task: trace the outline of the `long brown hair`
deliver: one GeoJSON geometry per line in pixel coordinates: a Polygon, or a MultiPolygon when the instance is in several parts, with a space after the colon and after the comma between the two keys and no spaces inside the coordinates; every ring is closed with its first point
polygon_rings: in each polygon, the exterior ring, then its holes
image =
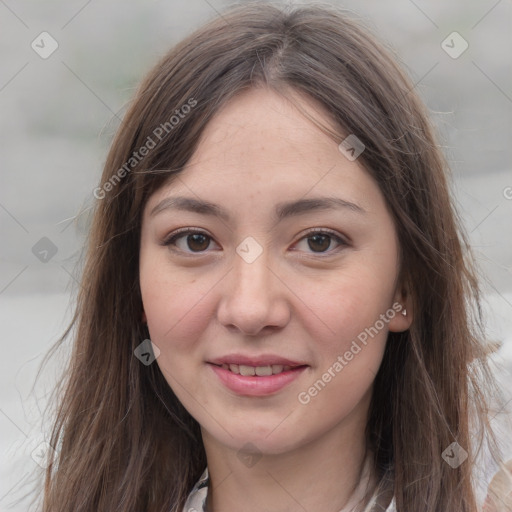
{"type": "Polygon", "coordinates": [[[405,333],[390,333],[382,365],[376,377],[366,437],[375,455],[374,468],[378,476],[393,474],[397,512],[476,512],[476,500],[471,473],[479,441],[487,431],[471,424],[473,416],[486,426],[486,386],[488,374],[478,314],[473,313],[479,302],[478,285],[466,242],[450,198],[445,161],[434,136],[425,107],[393,56],[351,17],[333,7],[314,6],[279,7],[270,3],[259,2],[230,8],[178,44],[150,72],[139,87],[108,154],[97,198],[74,319],[63,339],[72,335],[74,342],[68,369],[55,395],[58,405],[50,443],[57,451],[45,474],[43,512],[106,512],[181,512],[187,495],[207,464],[199,426],[175,397],[156,364],[146,366],[134,356],[134,350],[149,334],[141,319],[142,306],[138,274],[141,214],[148,197],[165,183],[177,177],[190,158],[209,119],[236,94],[255,86],[265,86],[289,98],[289,90],[301,92],[325,106],[338,130],[321,127],[338,144],[349,134],[355,134],[366,147],[359,160],[379,185],[395,223],[400,243],[401,281],[413,304],[414,324],[405,333]],[[444,461],[441,453],[455,441],[468,453],[469,459],[454,469],[444,461]]]}

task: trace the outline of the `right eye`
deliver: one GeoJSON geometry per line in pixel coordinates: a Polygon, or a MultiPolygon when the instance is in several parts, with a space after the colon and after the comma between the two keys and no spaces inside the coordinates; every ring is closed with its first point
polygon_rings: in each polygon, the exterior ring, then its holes
{"type": "Polygon", "coordinates": [[[186,228],[180,230],[171,234],[162,244],[166,246],[174,246],[171,248],[188,254],[201,253],[205,252],[208,248],[213,240],[208,234],[201,230],[186,228]]]}

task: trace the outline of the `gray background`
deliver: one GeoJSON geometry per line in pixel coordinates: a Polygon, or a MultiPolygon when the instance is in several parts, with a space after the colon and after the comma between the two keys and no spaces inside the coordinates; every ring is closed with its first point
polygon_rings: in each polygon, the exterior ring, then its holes
{"type": "MultiPolygon", "coordinates": [[[[28,490],[27,481],[36,466],[38,447],[48,437],[41,419],[45,399],[66,354],[54,360],[33,388],[34,380],[41,358],[65,328],[71,311],[70,296],[77,288],[75,267],[84,239],[92,197],[109,146],[127,102],[142,76],[173,44],[229,3],[221,0],[153,1],[26,1],[0,0],[0,142],[0,211],[1,233],[0,272],[0,324],[2,328],[0,367],[0,510],[27,511],[27,504],[14,502],[28,490]],[[30,45],[45,30],[60,46],[45,60],[30,45]],[[33,246],[49,249],[47,237],[56,253],[37,257],[33,246]]],[[[511,38],[512,4],[511,0],[391,1],[365,0],[334,2],[356,12],[374,31],[397,51],[431,112],[453,171],[453,189],[482,272],[490,339],[503,343],[494,360],[504,364],[500,374],[506,393],[510,391],[512,368],[512,248],[511,233],[512,203],[511,140],[512,89],[511,38]],[[441,44],[455,30],[470,46],[457,58],[450,57],[441,44]]],[[[460,51],[460,41],[446,41],[460,51]]]]}

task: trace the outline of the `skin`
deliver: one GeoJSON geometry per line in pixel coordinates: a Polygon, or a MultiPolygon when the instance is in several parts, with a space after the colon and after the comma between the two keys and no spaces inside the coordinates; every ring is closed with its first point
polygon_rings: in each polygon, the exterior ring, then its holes
{"type": "MultiPolygon", "coordinates": [[[[234,98],[209,122],[187,167],[172,183],[167,184],[150,196],[143,213],[140,252],[140,280],[144,313],[153,343],[161,350],[156,362],[180,401],[201,426],[211,480],[208,502],[209,511],[274,511],[319,510],[337,512],[345,505],[358,481],[366,450],[364,434],[374,378],[382,360],[388,331],[406,331],[412,320],[412,312],[397,281],[399,248],[394,224],[378,185],[357,160],[349,161],[332,141],[285,99],[268,89],[253,89],[234,98]],[[234,393],[222,383],[207,361],[233,353],[250,355],[274,354],[307,364],[306,370],[279,392],[267,396],[251,397],[234,393]],[[396,314],[308,404],[298,402],[298,394],[309,389],[350,347],[353,340],[397,302],[407,308],[407,315],[396,314]],[[279,202],[333,196],[358,205],[364,213],[348,208],[313,210],[275,222],[274,209],[279,202]],[[151,215],[151,211],[166,197],[184,196],[219,204],[231,215],[229,220],[210,215],[168,208],[151,215]],[[210,237],[196,244],[184,235],[172,246],[161,245],[177,228],[198,228],[210,237]],[[249,235],[257,241],[263,253],[249,264],[235,250],[249,235]],[[314,243],[309,228],[334,230],[344,243],[330,237],[314,243]]],[[[320,104],[295,92],[296,101],[327,126],[330,120],[320,104]]]]}

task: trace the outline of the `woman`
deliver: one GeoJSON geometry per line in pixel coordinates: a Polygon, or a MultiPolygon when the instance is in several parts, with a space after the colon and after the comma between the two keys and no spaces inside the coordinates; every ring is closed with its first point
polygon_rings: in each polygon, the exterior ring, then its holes
{"type": "Polygon", "coordinates": [[[230,9],[182,41],[159,62],[143,81],[112,145],[96,195],[97,204],[74,322],[74,347],[51,442],[58,452],[45,477],[44,511],[112,511],[273,510],[476,512],[478,506],[472,474],[481,440],[493,437],[486,427],[486,391],[491,384],[482,338],[472,307],[478,305],[478,286],[464,237],[458,225],[448,189],[445,162],[435,140],[426,112],[410,81],[385,49],[344,13],[325,7],[281,8],[261,2],[230,9]]]}

